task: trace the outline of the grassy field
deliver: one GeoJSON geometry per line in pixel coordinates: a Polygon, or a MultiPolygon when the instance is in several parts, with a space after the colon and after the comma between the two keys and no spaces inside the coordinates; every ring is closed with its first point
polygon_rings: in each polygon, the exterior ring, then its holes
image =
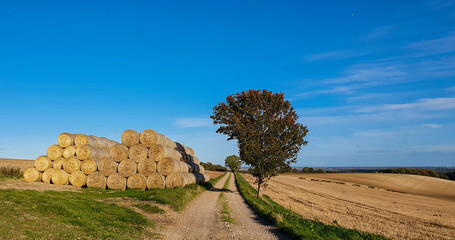
{"type": "Polygon", "coordinates": [[[28,190],[24,191],[11,189],[0,190],[0,239],[136,239],[144,237],[149,238],[155,237],[153,231],[154,224],[146,219],[140,214],[129,208],[119,206],[112,200],[119,199],[126,201],[130,199],[138,203],[134,206],[148,212],[161,212],[162,210],[147,204],[155,202],[168,205],[176,211],[181,211],[193,199],[200,193],[212,187],[221,177],[221,176],[201,186],[194,184],[182,188],[172,189],[157,189],[145,191],[135,190],[121,191],[86,189],[77,192],[55,191],[47,191],[41,192],[28,190]]]}
{"type": "Polygon", "coordinates": [[[317,221],[305,219],[291,211],[276,203],[267,197],[260,199],[256,198],[257,192],[240,174],[236,174],[236,180],[240,192],[249,205],[264,218],[274,224],[281,231],[286,235],[293,239],[385,239],[384,237],[345,228],[338,226],[336,222],[332,225],[327,225],[317,221]]]}

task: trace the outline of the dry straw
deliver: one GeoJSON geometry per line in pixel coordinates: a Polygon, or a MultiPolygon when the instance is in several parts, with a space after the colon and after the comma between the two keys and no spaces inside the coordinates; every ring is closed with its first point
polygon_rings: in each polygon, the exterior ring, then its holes
{"type": "Polygon", "coordinates": [[[47,155],[50,160],[55,160],[63,156],[63,149],[58,145],[52,145],[48,147],[47,151],[47,155]]]}
{"type": "Polygon", "coordinates": [[[128,148],[125,146],[121,144],[115,144],[117,145],[113,145],[110,149],[110,156],[114,161],[119,162],[122,160],[127,158],[128,156],[128,148]]]}
{"type": "Polygon", "coordinates": [[[46,183],[50,183],[51,181],[52,175],[54,171],[57,171],[53,168],[48,168],[50,169],[46,169],[42,174],[42,182],[46,183]]]}
{"type": "Polygon", "coordinates": [[[117,163],[113,160],[109,158],[105,158],[107,159],[104,159],[99,162],[98,169],[100,173],[107,177],[116,172],[117,172],[117,169],[118,163],[117,163]]]}
{"type": "Polygon", "coordinates": [[[135,174],[127,179],[127,188],[130,189],[138,189],[145,190],[146,188],[146,178],[144,175],[140,174],[135,174]]]}
{"type": "Polygon", "coordinates": [[[107,188],[121,190],[125,190],[126,188],[127,182],[127,178],[124,177],[117,173],[116,173],[109,175],[109,177],[107,179],[107,188]]]}
{"type": "Polygon", "coordinates": [[[178,173],[173,173],[167,176],[166,179],[166,187],[169,188],[182,187],[186,185],[191,184],[196,182],[196,178],[195,178],[194,174],[189,173],[185,173],[177,172],[178,173]]]}
{"type": "Polygon", "coordinates": [[[35,160],[34,164],[37,170],[42,172],[49,168],[52,168],[53,162],[46,156],[40,156],[35,160]]]}
{"type": "Polygon", "coordinates": [[[128,147],[131,147],[137,144],[139,144],[139,134],[137,131],[133,130],[127,130],[123,132],[121,136],[121,140],[124,145],[128,147]]]}
{"type": "Polygon", "coordinates": [[[128,158],[132,159],[136,162],[138,162],[146,159],[148,154],[148,150],[144,145],[140,144],[135,144],[137,145],[131,146],[128,150],[128,158]]]}
{"type": "Polygon", "coordinates": [[[73,156],[67,159],[63,162],[63,168],[66,172],[71,174],[72,173],[81,169],[81,162],[78,158],[73,156]]]}
{"type": "Polygon", "coordinates": [[[88,175],[98,170],[98,163],[95,161],[91,159],[88,159],[81,162],[81,170],[84,174],[88,175]]]}
{"type": "Polygon", "coordinates": [[[58,145],[62,147],[63,148],[65,148],[69,146],[74,145],[74,141],[77,135],[78,134],[63,133],[59,135],[57,139],[58,145]]]}
{"type": "Polygon", "coordinates": [[[95,188],[106,189],[107,178],[99,172],[97,171],[98,172],[94,172],[87,176],[86,185],[90,188],[95,188]]]}
{"type": "Polygon", "coordinates": [[[118,166],[118,172],[121,176],[125,177],[129,177],[132,176],[137,173],[137,163],[134,161],[130,159],[123,159],[118,166]]]}
{"type": "Polygon", "coordinates": [[[66,147],[63,149],[63,156],[66,160],[67,159],[72,156],[75,156],[76,152],[76,147],[73,145],[66,147]]]}
{"type": "Polygon", "coordinates": [[[88,144],[95,147],[99,147],[100,145],[100,144],[97,137],[93,135],[90,135],[88,136],[84,134],[78,134],[75,139],[74,141],[77,148],[78,147],[87,144],[88,144]]]}
{"type": "Polygon", "coordinates": [[[106,149],[108,150],[113,146],[117,144],[118,144],[118,143],[114,141],[104,137],[100,137],[99,139],[98,137],[98,141],[100,144],[100,148],[106,149]]]}
{"type": "Polygon", "coordinates": [[[159,145],[155,144],[150,146],[148,154],[149,158],[156,162],[158,162],[164,159],[165,158],[170,158],[178,160],[183,160],[182,154],[176,150],[164,145],[159,145]]]}
{"type": "Polygon", "coordinates": [[[62,157],[59,158],[53,161],[53,168],[57,170],[59,170],[63,168],[63,164],[66,159],[62,157]]]}
{"type": "Polygon", "coordinates": [[[42,173],[35,168],[36,167],[30,167],[32,168],[28,168],[24,171],[23,176],[24,180],[28,182],[37,182],[41,181],[42,173]]]}
{"type": "Polygon", "coordinates": [[[51,180],[53,184],[60,185],[67,185],[68,183],[69,178],[69,174],[64,170],[55,170],[52,175],[52,176],[51,180]]]}
{"type": "Polygon", "coordinates": [[[166,176],[172,173],[181,172],[187,172],[189,171],[188,166],[187,164],[181,161],[175,160],[171,158],[165,158],[157,163],[157,171],[165,176],[166,176]]]}
{"type": "Polygon", "coordinates": [[[165,178],[162,174],[158,173],[153,173],[148,176],[146,182],[147,188],[150,189],[161,188],[161,189],[165,187],[165,178]]]}
{"type": "Polygon", "coordinates": [[[84,186],[86,183],[87,178],[85,174],[81,171],[76,171],[72,173],[71,173],[69,177],[69,181],[73,186],[80,187],[84,186]]]}
{"type": "Polygon", "coordinates": [[[97,148],[91,145],[87,144],[79,146],[78,146],[76,151],[76,155],[79,159],[84,160],[91,158],[92,159],[100,159],[98,160],[104,159],[109,157],[109,152],[106,150],[97,148]]]}
{"type": "Polygon", "coordinates": [[[145,175],[146,177],[156,172],[156,163],[150,159],[147,158],[147,159],[139,161],[138,166],[138,173],[145,175]]]}

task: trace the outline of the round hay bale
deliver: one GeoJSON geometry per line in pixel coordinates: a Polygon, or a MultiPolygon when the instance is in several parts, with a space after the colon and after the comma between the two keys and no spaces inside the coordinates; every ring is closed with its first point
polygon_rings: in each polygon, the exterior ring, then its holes
{"type": "Polygon", "coordinates": [[[208,174],[204,173],[195,173],[194,175],[196,179],[196,183],[199,183],[197,184],[208,182],[210,180],[210,176],[208,174]]]}
{"type": "Polygon", "coordinates": [[[85,174],[81,171],[75,171],[69,175],[69,181],[73,186],[80,187],[84,186],[86,184],[86,180],[87,178],[85,174]]]}
{"type": "Polygon", "coordinates": [[[178,160],[184,160],[182,153],[174,149],[164,145],[159,145],[155,144],[150,146],[148,153],[149,158],[156,162],[158,162],[165,158],[170,158],[178,160]]]}
{"type": "Polygon", "coordinates": [[[203,173],[205,170],[203,166],[198,164],[194,164],[193,162],[193,164],[189,164],[190,168],[190,172],[193,173],[203,173]]]}
{"type": "Polygon", "coordinates": [[[191,156],[193,160],[192,161],[193,163],[198,164],[200,165],[200,161],[197,157],[189,155],[191,156]]]}
{"type": "Polygon", "coordinates": [[[91,159],[88,159],[81,162],[81,170],[84,174],[88,175],[98,170],[98,163],[95,161],[91,159]]]}
{"type": "Polygon", "coordinates": [[[141,174],[142,174],[147,177],[152,174],[156,172],[156,163],[150,159],[147,158],[147,159],[139,161],[138,166],[138,173],[141,174]]]}
{"type": "Polygon", "coordinates": [[[181,172],[188,172],[189,170],[188,166],[186,163],[170,158],[165,158],[157,163],[157,171],[165,176],[166,176],[172,173],[181,172]]]}
{"type": "Polygon", "coordinates": [[[69,175],[66,171],[62,170],[55,170],[52,175],[52,176],[51,180],[53,184],[60,185],[68,185],[69,175]]]}
{"type": "Polygon", "coordinates": [[[107,179],[106,177],[99,172],[97,171],[98,172],[94,172],[87,176],[86,185],[90,188],[95,188],[106,189],[107,179]]]}
{"type": "Polygon", "coordinates": [[[37,182],[41,181],[42,175],[43,174],[34,167],[29,167],[31,168],[28,168],[24,171],[23,176],[24,181],[29,182],[37,182]]]}
{"type": "Polygon", "coordinates": [[[127,182],[127,188],[130,189],[138,189],[145,190],[146,188],[146,177],[142,174],[135,174],[132,176],[128,177],[127,182]]]}
{"type": "Polygon", "coordinates": [[[192,148],[188,147],[184,147],[185,149],[185,153],[189,154],[190,155],[194,156],[194,150],[192,148]]]}
{"type": "Polygon", "coordinates": [[[58,145],[62,147],[63,148],[65,148],[74,144],[75,136],[76,138],[77,134],[63,133],[61,133],[58,137],[57,139],[58,145]]]}
{"type": "Polygon", "coordinates": [[[88,144],[86,144],[84,145],[78,146],[76,151],[76,155],[79,159],[84,160],[91,158],[92,159],[100,159],[98,160],[104,159],[109,157],[109,155],[108,151],[104,149],[100,149],[88,144]]]}
{"type": "Polygon", "coordinates": [[[148,150],[144,145],[140,144],[136,144],[128,149],[128,158],[135,160],[137,162],[141,161],[139,160],[144,160],[147,158],[148,150]]]}
{"type": "Polygon", "coordinates": [[[52,168],[53,162],[46,156],[40,156],[35,160],[34,164],[37,170],[43,172],[41,171],[45,171],[47,169],[52,168]]]}
{"type": "Polygon", "coordinates": [[[47,151],[47,155],[50,160],[55,160],[63,156],[63,148],[58,145],[52,145],[48,147],[47,151]]]}
{"type": "Polygon", "coordinates": [[[53,161],[53,168],[57,170],[59,170],[63,168],[63,164],[66,159],[62,157],[58,158],[58,159],[53,161]]]}
{"type": "Polygon", "coordinates": [[[108,158],[101,160],[98,165],[98,169],[100,173],[107,177],[108,176],[109,176],[112,174],[117,172],[118,163],[117,163],[113,160],[109,158],[108,158]]]}
{"type": "Polygon", "coordinates": [[[120,144],[114,141],[104,137],[99,137],[101,138],[98,138],[99,143],[101,148],[108,150],[113,146],[118,144],[120,144]]]}
{"type": "Polygon", "coordinates": [[[81,168],[81,162],[78,158],[73,156],[67,159],[63,162],[63,168],[66,172],[71,174],[72,173],[80,170],[81,168]]]}
{"type": "Polygon", "coordinates": [[[168,188],[182,187],[186,185],[191,184],[196,182],[196,179],[194,175],[190,173],[173,173],[169,175],[168,175],[165,180],[166,182],[165,184],[167,189],[168,188]]]}
{"type": "Polygon", "coordinates": [[[76,147],[73,145],[66,147],[63,149],[63,156],[66,160],[67,159],[72,156],[75,156],[76,152],[76,147]]]}
{"type": "Polygon", "coordinates": [[[177,148],[177,144],[166,137],[164,135],[160,134],[155,131],[150,129],[145,129],[140,135],[140,143],[147,147],[149,147],[155,144],[162,145],[164,145],[175,149],[177,148]]]}
{"type": "Polygon", "coordinates": [[[124,177],[117,173],[116,173],[109,175],[109,177],[107,179],[107,188],[111,189],[124,190],[126,189],[127,182],[127,178],[124,177]]]}
{"type": "Polygon", "coordinates": [[[78,134],[75,138],[74,142],[76,147],[82,146],[83,145],[88,144],[94,147],[99,147],[99,145],[100,145],[97,137],[93,135],[90,135],[88,136],[84,134],[78,134]]]}
{"type": "Polygon", "coordinates": [[[131,147],[137,144],[139,144],[139,134],[137,131],[133,130],[127,130],[123,132],[121,136],[121,140],[124,145],[128,147],[131,147]]]}
{"type": "Polygon", "coordinates": [[[48,168],[50,169],[46,169],[42,174],[42,182],[49,183],[51,182],[52,175],[55,170],[56,172],[56,169],[52,168],[48,168]]]}
{"type": "Polygon", "coordinates": [[[162,174],[158,173],[151,173],[147,178],[146,183],[147,189],[154,189],[159,188],[161,189],[165,187],[165,178],[162,174]]]}
{"type": "Polygon", "coordinates": [[[137,173],[137,164],[134,160],[128,159],[123,159],[118,166],[118,172],[121,176],[125,177],[129,177],[132,176],[137,173]]]}
{"type": "Polygon", "coordinates": [[[111,147],[109,153],[110,153],[110,157],[116,162],[119,162],[124,159],[128,157],[128,148],[124,145],[120,144],[116,144],[111,147]]]}

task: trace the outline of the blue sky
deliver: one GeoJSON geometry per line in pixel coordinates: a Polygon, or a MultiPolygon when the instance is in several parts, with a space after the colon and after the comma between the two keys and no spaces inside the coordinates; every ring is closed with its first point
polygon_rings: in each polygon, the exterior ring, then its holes
{"type": "Polygon", "coordinates": [[[295,166],[455,166],[455,1],[440,1],[234,1],[3,1],[0,8],[0,157],[32,159],[44,153],[48,145],[54,144],[60,132],[84,133],[107,137],[119,141],[123,129],[143,130],[151,128],[195,149],[200,160],[223,164],[225,156],[238,153],[236,142],[227,142],[224,135],[217,134],[209,118],[215,105],[231,94],[250,89],[266,89],[276,92],[283,92],[300,116],[300,122],[309,127],[308,145],[302,149],[295,166]]]}

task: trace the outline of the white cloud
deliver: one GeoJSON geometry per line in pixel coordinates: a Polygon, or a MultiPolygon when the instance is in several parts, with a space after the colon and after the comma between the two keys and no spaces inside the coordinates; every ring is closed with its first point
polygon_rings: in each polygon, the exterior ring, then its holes
{"type": "Polygon", "coordinates": [[[455,33],[451,33],[449,36],[435,39],[421,41],[412,43],[408,46],[409,48],[417,50],[419,56],[425,56],[448,53],[455,51],[455,33]]]}
{"type": "Polygon", "coordinates": [[[366,41],[382,39],[390,35],[395,26],[382,26],[384,27],[379,27],[371,31],[371,32],[364,36],[358,39],[357,41],[366,41]]]}
{"type": "Polygon", "coordinates": [[[176,120],[175,125],[179,127],[185,128],[202,127],[211,126],[212,124],[212,120],[209,118],[181,118],[176,120]]]}
{"type": "Polygon", "coordinates": [[[306,61],[329,60],[338,59],[347,59],[361,56],[366,55],[366,53],[362,53],[358,51],[354,50],[337,50],[339,51],[324,52],[310,55],[305,58],[306,61]]]}
{"type": "Polygon", "coordinates": [[[421,145],[419,146],[413,146],[406,149],[407,150],[413,152],[429,153],[430,152],[447,152],[454,153],[455,151],[455,145],[421,145]]]}
{"type": "Polygon", "coordinates": [[[453,87],[446,88],[445,90],[455,92],[455,86],[451,86],[453,87]]]}
{"type": "Polygon", "coordinates": [[[364,107],[357,110],[357,112],[367,113],[372,112],[388,111],[399,110],[416,109],[422,111],[446,110],[455,108],[455,98],[433,98],[431,99],[421,99],[416,101],[412,103],[394,104],[384,104],[384,105],[364,107]]]}
{"type": "Polygon", "coordinates": [[[437,124],[433,124],[428,123],[424,124],[421,124],[421,127],[436,129],[440,128],[441,126],[437,124]]]}

